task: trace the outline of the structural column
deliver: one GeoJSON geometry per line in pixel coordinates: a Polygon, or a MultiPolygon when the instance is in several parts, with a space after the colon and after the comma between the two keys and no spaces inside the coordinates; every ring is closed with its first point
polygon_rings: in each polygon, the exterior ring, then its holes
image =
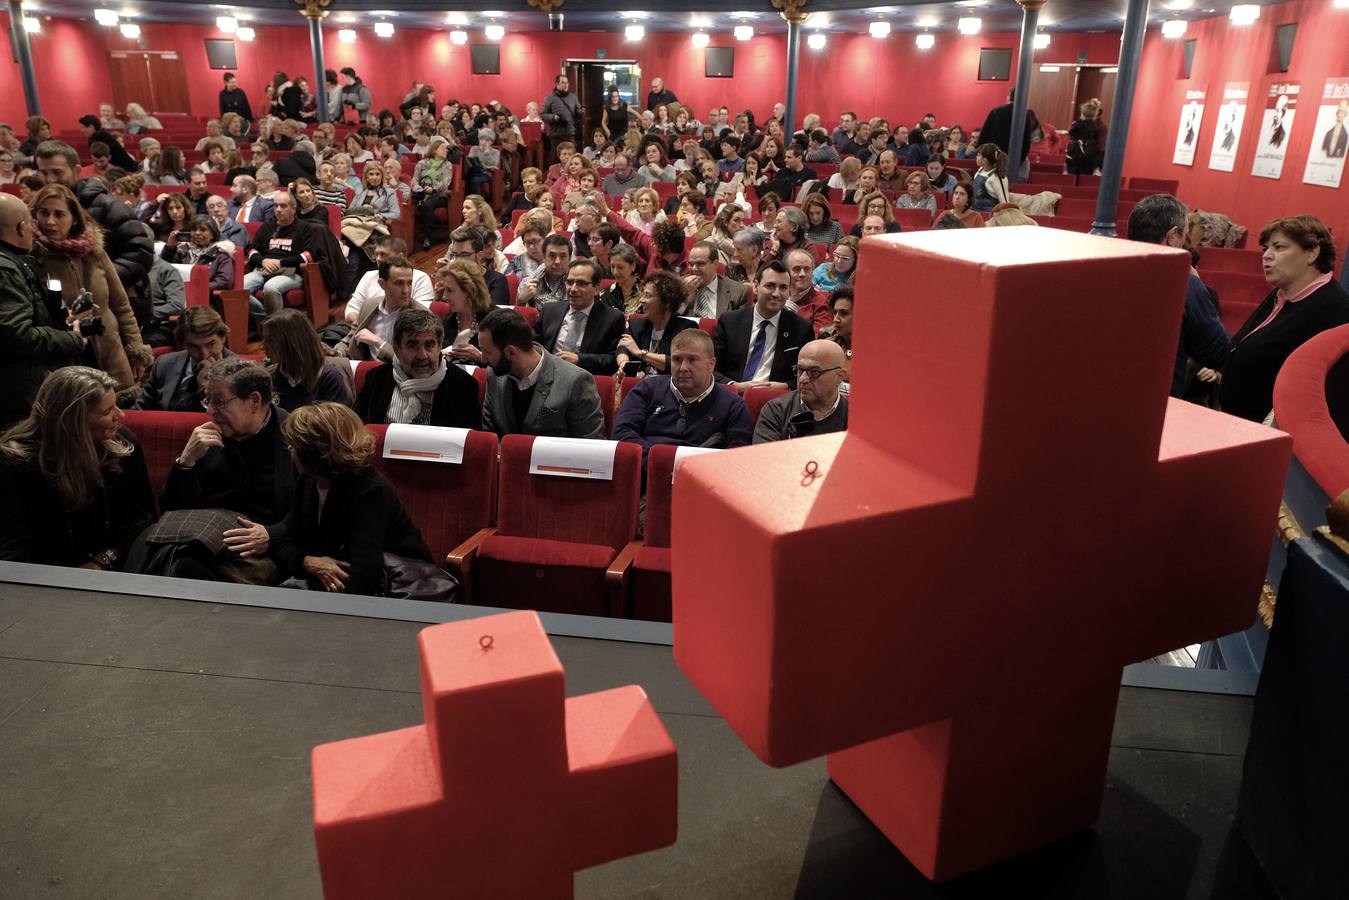
{"type": "Polygon", "coordinates": [[[1134,101],[1138,71],[1146,29],[1149,0],[1129,0],[1127,8],[1118,67],[1117,81],[1113,99],[1096,213],[1091,233],[1106,236],[1116,236],[1117,207],[1131,114],[1134,101]]]}
{"type": "Polygon", "coordinates": [[[24,15],[20,0],[8,0],[8,5],[12,42],[17,54],[24,92],[27,111],[29,116],[41,116],[41,111],[36,78],[29,38],[23,23],[24,15]]]}
{"type": "Polygon", "coordinates": [[[1023,21],[1020,39],[1020,47],[1014,98],[1008,157],[1009,181],[1020,180],[1021,156],[1027,150],[1024,145],[1025,128],[1033,63],[1034,41],[1037,30],[1039,11],[1048,0],[1017,0],[1023,9],[1023,21]]]}
{"type": "Polygon", "coordinates": [[[801,38],[801,25],[810,14],[801,11],[797,4],[789,4],[782,14],[788,24],[787,45],[787,75],[786,94],[784,102],[785,110],[784,133],[789,139],[795,132],[799,54],[801,38]]]}
{"type": "Polygon", "coordinates": [[[332,0],[294,0],[303,6],[301,13],[308,21],[314,71],[313,90],[316,101],[319,122],[329,122],[325,73],[326,68],[324,56],[322,29],[321,23],[328,13],[326,8],[332,0]]]}

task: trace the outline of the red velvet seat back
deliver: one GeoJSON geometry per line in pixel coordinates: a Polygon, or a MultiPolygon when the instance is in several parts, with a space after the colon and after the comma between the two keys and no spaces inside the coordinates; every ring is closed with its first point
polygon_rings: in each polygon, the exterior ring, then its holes
{"type": "Polygon", "coordinates": [[[192,430],[209,420],[206,413],[127,410],[125,414],[125,426],[138,436],[144,454],[152,490],[157,498],[162,492],[169,472],[176,458],[182,451],[192,430]]]}
{"type": "Polygon", "coordinates": [[[644,544],[648,547],[670,547],[672,500],[672,478],[677,447],[670,445],[656,445],[649,450],[647,464],[647,488],[644,521],[644,544]]]}
{"type": "Polygon", "coordinates": [[[639,444],[617,443],[613,479],[609,481],[528,474],[534,437],[526,435],[507,435],[501,442],[498,533],[505,536],[546,539],[607,546],[617,551],[636,535],[642,454],[639,444]]]}
{"type": "Polygon", "coordinates": [[[374,463],[392,483],[409,514],[420,530],[436,562],[442,561],[449,552],[480,529],[490,526],[494,518],[497,476],[497,443],[495,435],[480,431],[469,431],[462,464],[455,465],[383,458],[384,439],[387,429],[385,425],[366,426],[376,440],[374,463]]]}
{"type": "MultiPolygon", "coordinates": [[[[353,375],[354,388],[358,395],[363,387],[366,379],[370,371],[383,363],[372,360],[365,360],[357,363],[353,375]]],[[[340,360],[338,364],[343,364],[340,360]]]]}
{"type": "Polygon", "coordinates": [[[765,403],[788,392],[782,389],[760,388],[754,388],[745,392],[744,399],[752,420],[756,425],[760,413],[765,403]]]}

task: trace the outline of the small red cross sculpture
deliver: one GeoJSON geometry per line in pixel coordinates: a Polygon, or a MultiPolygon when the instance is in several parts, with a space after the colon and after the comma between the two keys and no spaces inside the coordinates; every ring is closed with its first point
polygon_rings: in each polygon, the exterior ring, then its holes
{"type": "Polygon", "coordinates": [[[1251,624],[1292,443],[1284,434],[1167,397],[1190,263],[1181,251],[1042,228],[1001,228],[868,239],[862,248],[849,431],[689,459],[675,484],[673,530],[674,650],[681,668],[761,760],[780,767],[826,754],[832,779],[916,867],[932,879],[945,880],[1085,828],[1099,812],[1122,665],[1251,624]]]}
{"type": "Polygon", "coordinates": [[[573,871],[671,844],[676,838],[677,764],[674,745],[642,689],[636,685],[570,698],[564,696],[564,672],[535,612],[523,611],[429,627],[418,635],[425,725],[317,746],[312,753],[316,841],[325,898],[337,898],[572,897],[573,871]]]}

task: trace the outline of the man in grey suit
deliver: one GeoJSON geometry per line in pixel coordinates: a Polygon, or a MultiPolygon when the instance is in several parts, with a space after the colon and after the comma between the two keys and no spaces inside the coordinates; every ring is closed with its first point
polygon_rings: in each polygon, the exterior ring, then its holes
{"type": "Polygon", "coordinates": [[[391,363],[395,358],[393,332],[399,313],[405,309],[413,308],[413,266],[404,256],[391,256],[379,264],[377,283],[384,296],[373,293],[365,297],[349,332],[331,351],[332,356],[358,360],[381,360],[391,363]]]}
{"type": "Polygon", "coordinates": [[[742,307],[748,299],[748,289],[746,285],[718,275],[716,265],[718,256],[716,247],[711,241],[700,241],[690,249],[686,263],[687,273],[685,280],[690,292],[690,299],[686,304],[683,315],[699,318],[718,318],[722,313],[742,307]]]}
{"type": "Polygon", "coordinates": [[[604,439],[604,419],[594,378],[589,372],[549,354],[534,341],[531,327],[519,313],[509,308],[496,308],[479,322],[479,345],[488,371],[485,401],[483,405],[483,429],[502,435],[516,433],[543,436],[604,439]]]}
{"type": "Polygon", "coordinates": [[[202,412],[204,393],[198,376],[205,367],[222,358],[235,355],[224,346],[229,329],[215,310],[208,306],[189,307],[179,318],[176,328],[176,339],[185,349],[162,355],[155,360],[151,375],[134,405],[134,409],[185,412],[202,412]]]}

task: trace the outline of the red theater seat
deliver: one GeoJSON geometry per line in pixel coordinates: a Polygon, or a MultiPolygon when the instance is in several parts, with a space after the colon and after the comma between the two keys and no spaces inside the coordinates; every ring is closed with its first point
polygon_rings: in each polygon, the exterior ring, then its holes
{"type": "Polygon", "coordinates": [[[1216,271],[1201,273],[1202,280],[1217,292],[1224,326],[1233,335],[1273,289],[1262,275],[1253,275],[1237,272],[1216,271]]]}
{"type": "Polygon", "coordinates": [[[1206,247],[1202,246],[1198,248],[1199,260],[1198,268],[1201,274],[1207,278],[1209,272],[1232,272],[1263,276],[1262,251],[1257,249],[1242,249],[1222,247],[1206,247]]]}
{"type": "Polygon", "coordinates": [[[644,539],[640,545],[611,565],[606,575],[612,593],[624,598],[633,619],[668,622],[672,619],[670,534],[671,525],[672,473],[677,448],[671,445],[657,445],[650,450],[647,461],[647,487],[644,520],[644,539]]]}
{"type": "Polygon", "coordinates": [[[1146,191],[1150,193],[1163,193],[1176,194],[1179,188],[1179,181],[1172,179],[1164,179],[1140,177],[1130,177],[1127,181],[1128,189],[1146,191]]]}
{"type": "Polygon", "coordinates": [[[929,229],[932,224],[932,215],[927,209],[903,209],[895,208],[893,212],[895,220],[905,230],[920,230],[929,229]]]}
{"type": "Polygon", "coordinates": [[[469,431],[462,463],[455,465],[383,458],[383,447],[388,425],[366,426],[376,440],[375,464],[394,485],[411,518],[420,530],[435,560],[448,560],[448,566],[465,584],[464,602],[472,602],[469,582],[462,566],[467,549],[460,553],[461,545],[475,546],[472,539],[484,537],[494,521],[497,477],[497,441],[495,435],[482,431],[469,431]]]}
{"type": "Polygon", "coordinates": [[[157,499],[162,492],[169,472],[177,456],[181,453],[192,430],[209,420],[205,413],[128,410],[124,412],[126,426],[139,438],[149,477],[151,489],[157,499]]]}
{"type": "Polygon", "coordinates": [[[744,399],[753,422],[755,426],[760,413],[765,403],[788,392],[784,389],[754,388],[745,392],[744,399]]]}
{"type": "MultiPolygon", "coordinates": [[[[372,360],[364,360],[358,362],[353,373],[353,380],[355,392],[359,394],[370,371],[384,363],[372,360]]],[[[339,360],[334,361],[339,365],[343,364],[347,361],[339,360]]]]}
{"type": "Polygon", "coordinates": [[[637,444],[617,443],[612,481],[528,474],[534,436],[508,435],[501,442],[497,528],[474,546],[465,548],[464,560],[473,574],[475,602],[489,606],[594,615],[623,615],[623,598],[607,596],[605,574],[621,553],[634,554],[642,454],[637,444]]]}
{"type": "Polygon", "coordinates": [[[605,421],[605,436],[612,435],[613,424],[615,416],[615,392],[614,377],[607,375],[595,375],[594,379],[605,421]]]}

